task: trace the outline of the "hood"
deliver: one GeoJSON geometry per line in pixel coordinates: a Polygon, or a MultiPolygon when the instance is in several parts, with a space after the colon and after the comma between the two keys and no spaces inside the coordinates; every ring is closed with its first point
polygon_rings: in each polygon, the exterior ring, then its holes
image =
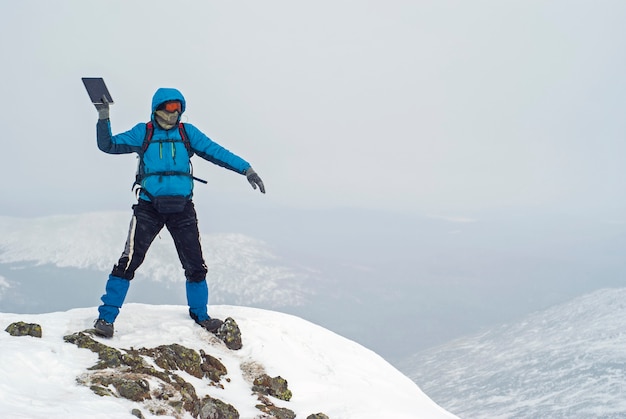
{"type": "Polygon", "coordinates": [[[160,105],[165,102],[175,100],[181,101],[182,106],[182,110],[181,114],[185,112],[186,106],[186,102],[184,97],[180,91],[174,88],[159,88],[155,93],[152,100],[152,113],[154,113],[158,107],[160,105]]]}

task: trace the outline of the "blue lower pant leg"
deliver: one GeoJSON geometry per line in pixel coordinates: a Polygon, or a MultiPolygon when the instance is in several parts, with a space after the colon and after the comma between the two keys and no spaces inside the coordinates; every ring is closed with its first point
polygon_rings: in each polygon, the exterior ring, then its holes
{"type": "Polygon", "coordinates": [[[186,281],[186,292],[190,315],[195,321],[201,321],[209,319],[207,310],[208,300],[208,286],[206,280],[198,282],[186,281]]]}
{"type": "Polygon", "coordinates": [[[113,324],[124,302],[130,284],[130,280],[125,279],[110,275],[106,284],[105,294],[101,298],[103,304],[98,308],[99,314],[99,318],[113,324]]]}

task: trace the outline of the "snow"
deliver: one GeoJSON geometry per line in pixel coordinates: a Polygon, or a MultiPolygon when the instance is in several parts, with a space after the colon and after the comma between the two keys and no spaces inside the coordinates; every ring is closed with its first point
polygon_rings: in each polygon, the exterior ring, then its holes
{"type": "MultiPolygon", "coordinates": [[[[275,405],[293,410],[300,419],[321,411],[333,419],[352,418],[451,418],[455,417],[437,405],[408,378],[375,353],[328,330],[297,317],[273,311],[237,306],[220,305],[211,307],[213,317],[233,317],[241,329],[244,346],[240,351],[230,351],[213,336],[196,325],[188,318],[187,307],[171,305],[126,304],[116,322],[116,335],[111,339],[96,338],[106,345],[117,348],[148,348],[175,343],[216,356],[227,367],[230,383],[223,380],[224,389],[202,385],[200,380],[193,381],[199,396],[208,394],[236,407],[242,418],[256,418],[262,413],[253,406],[258,403],[245,379],[244,370],[251,368],[261,369],[273,377],[279,375],[287,380],[294,397],[288,402],[272,399],[275,405]]],[[[76,378],[97,362],[97,354],[63,341],[63,336],[92,327],[96,311],[94,307],[73,309],[65,312],[37,314],[20,314],[0,313],[0,328],[4,329],[12,322],[21,321],[40,324],[43,330],[43,338],[15,337],[0,331],[0,410],[2,418],[133,418],[130,411],[139,407],[146,418],[154,417],[137,403],[126,399],[99,396],[76,382],[76,378]]]]}
{"type": "Polygon", "coordinates": [[[530,315],[516,323],[503,325],[474,336],[469,336],[417,354],[403,370],[414,372],[408,374],[422,385],[425,391],[441,405],[462,417],[474,418],[519,417],[527,418],[554,417],[573,418],[626,417],[626,354],[623,350],[626,346],[626,288],[598,290],[570,301],[530,315]]]}

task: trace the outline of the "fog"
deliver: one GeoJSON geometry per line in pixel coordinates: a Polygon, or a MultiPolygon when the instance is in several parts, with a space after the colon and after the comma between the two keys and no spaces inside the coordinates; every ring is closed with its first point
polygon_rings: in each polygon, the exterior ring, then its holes
{"type": "Polygon", "coordinates": [[[620,284],[624,275],[623,253],[626,201],[624,195],[626,125],[622,114],[626,99],[624,1],[550,1],[424,1],[218,2],[110,1],[105,4],[64,0],[4,3],[0,17],[0,52],[4,58],[0,82],[3,162],[0,166],[0,215],[30,217],[98,211],[129,211],[134,199],[130,191],[136,167],[136,156],[111,156],[98,151],[95,142],[96,113],[79,78],[103,76],[116,102],[110,110],[113,132],[121,132],[149,118],[151,96],[158,87],[179,87],[189,105],[184,117],[217,142],[251,162],[265,183],[267,195],[252,190],[243,177],[195,158],[194,173],[210,183],[197,186],[194,195],[203,232],[239,232],[265,241],[287,259],[321,270],[329,284],[337,283],[342,292],[324,322],[352,336],[355,325],[388,325],[396,336],[385,346],[361,333],[358,338],[393,358],[608,285],[620,284]]]}

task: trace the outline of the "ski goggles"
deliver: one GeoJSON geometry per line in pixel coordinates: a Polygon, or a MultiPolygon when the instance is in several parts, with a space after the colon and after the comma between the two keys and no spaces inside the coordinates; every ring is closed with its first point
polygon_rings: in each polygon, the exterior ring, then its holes
{"type": "Polygon", "coordinates": [[[161,107],[162,109],[168,112],[172,112],[178,111],[180,114],[182,111],[182,105],[180,101],[172,101],[164,103],[161,107]]]}

